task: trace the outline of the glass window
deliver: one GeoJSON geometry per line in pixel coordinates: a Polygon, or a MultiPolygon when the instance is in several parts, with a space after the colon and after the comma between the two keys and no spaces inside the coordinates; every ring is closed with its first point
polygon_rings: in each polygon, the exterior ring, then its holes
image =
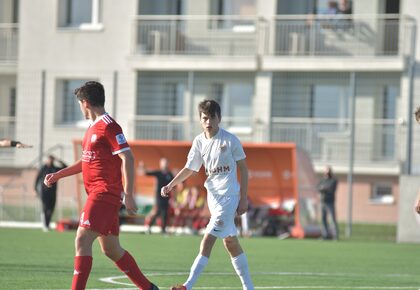
{"type": "Polygon", "coordinates": [[[371,202],[383,204],[390,204],[394,203],[394,199],[392,191],[392,184],[382,183],[374,183],[372,187],[372,191],[370,199],[371,202]]]}
{"type": "Polygon", "coordinates": [[[101,19],[101,0],[60,0],[59,5],[59,27],[66,27],[84,29],[98,29],[102,28],[101,19]]]}
{"type": "Polygon", "coordinates": [[[211,84],[211,96],[214,100],[218,101],[222,109],[222,121],[227,128],[232,127],[250,127],[252,111],[253,84],[244,83],[231,83],[223,84],[221,83],[211,84]]]}
{"type": "Polygon", "coordinates": [[[16,116],[16,88],[11,88],[10,90],[10,94],[9,111],[9,116],[14,117],[16,116]]]}
{"type": "Polygon", "coordinates": [[[169,1],[165,0],[139,0],[138,5],[138,14],[141,15],[181,15],[185,14],[185,5],[184,0],[173,0],[169,1]]]}
{"type": "Polygon", "coordinates": [[[57,90],[56,109],[56,124],[76,124],[80,123],[85,120],[85,119],[81,112],[77,99],[74,94],[74,90],[79,87],[83,85],[87,80],[58,80],[56,90],[57,90]]]}
{"type": "Polygon", "coordinates": [[[256,11],[256,5],[255,0],[210,0],[210,15],[235,15],[250,16],[255,15],[256,11]]]}
{"type": "Polygon", "coordinates": [[[138,80],[138,91],[137,114],[140,115],[149,115],[172,116],[183,115],[184,99],[186,81],[186,77],[178,74],[139,73],[138,80]]]}
{"type": "Polygon", "coordinates": [[[339,86],[329,85],[314,85],[313,87],[311,113],[311,117],[316,118],[346,118],[348,113],[348,99],[346,95],[347,88],[339,86]]]}

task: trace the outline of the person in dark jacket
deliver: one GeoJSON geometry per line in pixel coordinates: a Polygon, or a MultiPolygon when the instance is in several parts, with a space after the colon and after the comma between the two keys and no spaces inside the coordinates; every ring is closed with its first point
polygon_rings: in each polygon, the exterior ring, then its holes
{"type": "Polygon", "coordinates": [[[164,235],[166,232],[167,221],[169,208],[169,198],[161,196],[161,188],[169,183],[173,179],[173,175],[169,169],[169,161],[165,158],[160,158],[159,169],[155,170],[149,170],[144,167],[144,163],[140,160],[138,171],[140,175],[154,176],[156,179],[155,204],[156,208],[152,213],[148,227],[148,233],[151,233],[151,228],[154,224],[156,220],[160,215],[161,219],[161,231],[164,235]]]}
{"type": "Polygon", "coordinates": [[[321,196],[322,222],[323,226],[322,235],[323,239],[328,239],[332,237],[334,240],[338,240],[338,227],[336,219],[335,206],[335,196],[337,185],[337,179],[334,177],[332,169],[329,165],[325,169],[323,178],[320,181],[317,188],[321,196]],[[330,234],[329,227],[327,219],[329,214],[333,225],[331,236],[330,234]]]}
{"type": "Polygon", "coordinates": [[[51,187],[47,187],[44,183],[44,179],[47,174],[54,173],[68,166],[63,161],[56,159],[53,155],[49,155],[47,160],[43,166],[39,169],[35,182],[35,189],[42,202],[42,208],[43,212],[42,214],[43,230],[47,232],[50,228],[49,226],[55,208],[56,200],[57,185],[55,182],[51,187]],[[58,165],[54,164],[58,162],[58,165]]]}

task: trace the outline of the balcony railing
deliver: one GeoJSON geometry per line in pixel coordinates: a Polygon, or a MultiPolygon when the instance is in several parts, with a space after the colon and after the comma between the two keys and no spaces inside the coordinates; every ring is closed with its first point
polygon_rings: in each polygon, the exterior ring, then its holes
{"type": "MultiPolygon", "coordinates": [[[[223,117],[222,127],[235,134],[244,142],[292,142],[306,150],[315,161],[342,163],[348,161],[350,141],[350,120],[346,119],[272,118],[271,131],[264,125],[252,123],[250,118],[241,118],[223,117]]],[[[355,161],[359,164],[388,164],[397,165],[400,159],[398,149],[402,134],[400,125],[394,120],[376,119],[372,120],[357,120],[355,124],[355,161]]],[[[134,121],[135,138],[140,139],[165,140],[177,140],[192,141],[193,137],[201,132],[200,124],[196,120],[190,121],[181,116],[176,117],[160,116],[137,116],[134,121]]]]}
{"type": "MultiPolygon", "coordinates": [[[[350,120],[346,119],[308,119],[286,118],[273,118],[271,128],[271,141],[276,142],[292,142],[305,149],[315,161],[340,162],[349,160],[350,132],[350,120]]],[[[401,128],[395,120],[379,119],[369,120],[356,120],[355,127],[355,143],[354,147],[355,157],[355,161],[360,164],[385,162],[395,164],[397,164],[399,160],[398,150],[399,146],[398,142],[401,138],[401,128]]]]}
{"type": "Polygon", "coordinates": [[[156,55],[209,55],[232,56],[251,56],[256,54],[258,41],[263,35],[262,27],[259,27],[260,21],[254,18],[248,18],[232,16],[227,17],[215,16],[137,16],[135,23],[136,38],[134,50],[135,54],[156,55]]]}
{"type": "MultiPolygon", "coordinates": [[[[136,116],[133,121],[134,135],[136,139],[157,140],[171,140],[192,141],[194,137],[202,131],[202,129],[198,121],[194,119],[191,121],[183,116],[136,116]]],[[[250,118],[241,118],[224,116],[220,126],[239,136],[242,141],[252,141],[256,142],[261,141],[262,136],[261,129],[254,126],[253,125],[250,118]],[[258,140],[254,139],[258,136],[258,140]]]]}
{"type": "Polygon", "coordinates": [[[273,55],[282,56],[350,56],[354,57],[377,56],[401,56],[405,54],[410,46],[412,28],[416,25],[412,19],[398,15],[290,15],[276,16],[271,22],[263,18],[246,18],[239,16],[138,16],[135,21],[135,41],[134,54],[147,55],[204,55],[237,56],[273,55]]]}
{"type": "Polygon", "coordinates": [[[410,37],[409,31],[414,24],[410,19],[396,15],[377,15],[373,16],[353,15],[302,15],[298,16],[276,16],[274,29],[275,37],[275,55],[314,56],[394,56],[403,55],[406,37],[410,37]]]}
{"type": "Polygon", "coordinates": [[[5,63],[17,63],[18,46],[18,24],[10,24],[0,23],[0,64],[5,63]]]}

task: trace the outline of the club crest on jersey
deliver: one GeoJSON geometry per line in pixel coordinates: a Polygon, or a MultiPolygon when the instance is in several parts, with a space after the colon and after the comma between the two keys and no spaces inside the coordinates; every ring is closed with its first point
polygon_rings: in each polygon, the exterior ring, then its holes
{"type": "Polygon", "coordinates": [[[97,135],[95,134],[94,133],[91,137],[91,143],[94,143],[97,139],[97,135]]]}
{"type": "Polygon", "coordinates": [[[128,142],[126,140],[124,134],[121,133],[121,134],[116,135],[116,139],[118,144],[120,145],[128,142]]]}

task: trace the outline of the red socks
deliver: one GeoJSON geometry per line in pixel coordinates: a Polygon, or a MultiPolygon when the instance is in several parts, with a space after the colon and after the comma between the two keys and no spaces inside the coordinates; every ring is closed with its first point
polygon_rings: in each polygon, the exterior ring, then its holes
{"type": "Polygon", "coordinates": [[[150,282],[143,274],[136,263],[133,257],[126,251],[124,255],[115,263],[118,268],[127,275],[132,282],[138,287],[141,289],[145,290],[149,290],[151,286],[150,282]]]}
{"type": "Polygon", "coordinates": [[[84,290],[92,267],[92,257],[90,256],[75,256],[74,261],[74,271],[72,285],[72,290],[84,290]]]}

